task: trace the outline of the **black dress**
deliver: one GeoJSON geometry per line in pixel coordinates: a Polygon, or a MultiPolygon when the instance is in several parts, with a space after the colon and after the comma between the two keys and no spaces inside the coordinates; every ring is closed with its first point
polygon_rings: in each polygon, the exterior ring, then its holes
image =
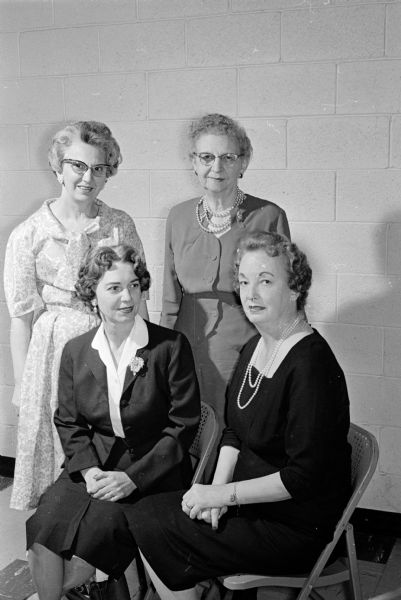
{"type": "MultiPolygon", "coordinates": [[[[350,447],[347,441],[349,425],[349,402],[344,375],[326,341],[315,331],[294,345],[271,378],[263,378],[257,397],[242,411],[236,404],[244,373],[260,336],[255,337],[245,346],[228,392],[227,417],[228,426],[224,432],[221,444],[240,449],[233,477],[237,481],[264,476],[278,471],[292,499],[231,507],[221,520],[217,532],[204,522],[190,519],[180,508],[183,491],[157,495],[141,500],[133,508],[135,520],[132,530],[138,545],[156,573],[169,588],[175,590],[185,589],[204,579],[240,572],[252,572],[261,574],[298,573],[309,569],[333,533],[335,525],[349,497],[350,491],[350,447]]],[[[245,404],[253,391],[246,384],[241,399],[241,405],[245,404]]]]}

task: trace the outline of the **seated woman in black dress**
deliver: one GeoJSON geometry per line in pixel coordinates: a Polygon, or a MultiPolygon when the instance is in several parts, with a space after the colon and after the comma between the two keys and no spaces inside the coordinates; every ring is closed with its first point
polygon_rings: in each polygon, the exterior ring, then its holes
{"type": "Polygon", "coordinates": [[[188,450],[196,433],[200,415],[199,393],[191,349],[184,335],[143,320],[138,313],[143,292],[149,289],[150,277],[145,264],[135,249],[127,246],[100,247],[93,250],[81,268],[76,286],[78,297],[98,312],[102,320],[100,326],[68,342],[63,350],[59,379],[59,405],[54,418],[66,457],[64,470],[60,477],[42,496],[37,511],[27,522],[27,544],[30,567],[40,600],[57,600],[68,590],[85,582],[97,568],[116,579],[120,578],[135,555],[136,547],[132,532],[131,508],[139,498],[155,492],[177,490],[190,484],[192,472],[188,450]]]}
{"type": "Polygon", "coordinates": [[[188,491],[154,495],[139,501],[132,509],[135,515],[133,533],[161,598],[196,598],[195,584],[208,578],[241,572],[268,574],[301,572],[311,567],[331,535],[350,494],[350,448],[347,441],[349,425],[349,402],[344,374],[326,341],[307,323],[304,307],[311,281],[311,270],[304,254],[285,238],[275,233],[257,232],[244,237],[237,254],[236,280],[245,314],[260,332],[244,346],[227,394],[227,427],[223,433],[219,457],[212,485],[193,485],[188,491]]]}

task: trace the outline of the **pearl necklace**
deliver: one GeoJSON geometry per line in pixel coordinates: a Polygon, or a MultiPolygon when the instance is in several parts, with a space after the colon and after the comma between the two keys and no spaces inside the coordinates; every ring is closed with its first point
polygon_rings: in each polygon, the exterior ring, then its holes
{"type": "Polygon", "coordinates": [[[236,195],[234,203],[230,208],[215,212],[210,208],[205,195],[201,197],[196,206],[196,216],[198,224],[202,230],[208,233],[215,233],[213,234],[221,233],[231,227],[231,211],[237,209],[242,203],[246,197],[244,193],[237,187],[236,195]],[[212,217],[222,219],[222,223],[218,224],[212,222],[212,217]],[[202,224],[205,220],[206,225],[202,224]],[[208,217],[210,213],[211,217],[208,217]]]}
{"type": "Polygon", "coordinates": [[[304,319],[303,315],[298,315],[293,322],[289,324],[283,332],[281,336],[274,346],[270,357],[264,368],[258,372],[257,376],[254,382],[252,382],[251,373],[252,367],[256,362],[263,348],[263,338],[260,339],[255,349],[253,356],[249,362],[246,370],[243,379],[237,398],[237,405],[240,410],[245,409],[252,401],[258,392],[262,379],[267,376],[274,362],[283,343],[292,333],[300,322],[304,319]],[[240,400],[247,378],[248,380],[248,384],[250,388],[255,390],[247,402],[243,405],[241,405],[240,400]]]}

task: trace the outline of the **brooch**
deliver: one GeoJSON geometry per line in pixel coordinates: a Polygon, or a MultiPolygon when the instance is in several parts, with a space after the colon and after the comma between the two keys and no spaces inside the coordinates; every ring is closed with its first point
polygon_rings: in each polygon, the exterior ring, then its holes
{"type": "Polygon", "coordinates": [[[129,362],[129,367],[135,377],[142,369],[144,369],[145,363],[143,358],[135,355],[129,362]]]}
{"type": "Polygon", "coordinates": [[[245,227],[244,223],[245,209],[238,209],[236,215],[236,219],[240,227],[245,227]]]}

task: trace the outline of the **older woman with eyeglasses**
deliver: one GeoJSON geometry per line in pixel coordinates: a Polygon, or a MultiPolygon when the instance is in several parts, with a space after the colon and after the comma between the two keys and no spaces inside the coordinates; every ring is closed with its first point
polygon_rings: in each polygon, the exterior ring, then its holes
{"type": "Polygon", "coordinates": [[[204,191],[202,197],[186,201],[173,207],[167,219],[164,282],[161,324],[183,332],[190,341],[195,359],[202,400],[212,405],[223,423],[226,385],[231,376],[242,345],[256,333],[253,326],[246,318],[233,288],[234,272],[234,252],[242,235],[256,230],[275,231],[289,237],[289,228],[285,212],[274,203],[243,193],[238,186],[238,179],[242,178],[248,166],[252,152],[252,145],[244,129],[235,120],[220,114],[209,114],[192,123],[189,133],[190,155],[194,171],[204,191]]]}
{"type": "MultiPolygon", "coordinates": [[[[7,303],[11,318],[10,340],[15,380],[13,403],[19,406],[19,418],[16,462],[11,507],[22,510],[36,507],[41,494],[59,475],[64,456],[58,436],[52,421],[57,404],[57,387],[61,353],[66,342],[99,324],[98,316],[87,308],[75,295],[74,288],[80,264],[90,246],[116,246],[122,243],[133,246],[143,258],[143,248],[132,218],[123,211],[111,208],[97,198],[108,179],[116,174],[122,159],[119,146],[106,124],[93,121],[80,121],[69,125],[56,133],[50,145],[48,156],[50,165],[61,186],[60,197],[46,200],[36,212],[14,229],[9,239],[6,252],[4,280],[7,303]]],[[[146,300],[142,300],[139,313],[147,319],[146,300]]]]}

